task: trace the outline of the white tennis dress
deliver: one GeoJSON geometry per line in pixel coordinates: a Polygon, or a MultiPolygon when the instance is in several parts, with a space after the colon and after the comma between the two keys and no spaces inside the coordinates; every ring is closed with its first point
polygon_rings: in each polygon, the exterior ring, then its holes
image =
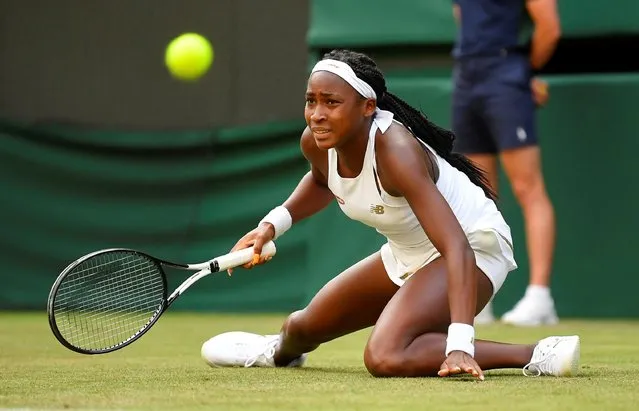
{"type": "MultiPolygon", "coordinates": [[[[371,127],[362,170],[358,176],[353,178],[342,178],[337,171],[337,153],[335,149],[328,149],[328,186],[335,196],[342,211],[350,218],[373,227],[389,241],[381,247],[381,255],[385,268],[391,280],[400,286],[417,270],[441,256],[424,231],[405,198],[392,196],[385,192],[376,175],[375,138],[379,123],[375,120],[371,127]]],[[[477,265],[488,277],[493,285],[493,295],[500,289],[508,273],[518,267],[514,259],[510,229],[493,201],[486,197],[482,189],[470,181],[466,175],[452,166],[426,144],[422,142],[435,156],[439,170],[439,177],[436,185],[456,216],[474,251],[477,265]]],[[[390,123],[379,125],[384,133],[390,123]]]]}

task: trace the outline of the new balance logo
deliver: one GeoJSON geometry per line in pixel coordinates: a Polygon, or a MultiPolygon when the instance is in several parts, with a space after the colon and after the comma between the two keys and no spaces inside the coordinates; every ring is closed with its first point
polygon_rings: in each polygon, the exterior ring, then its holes
{"type": "Polygon", "coordinates": [[[374,214],[378,214],[379,215],[384,214],[385,210],[383,205],[375,205],[371,204],[370,207],[370,212],[374,214]]]}

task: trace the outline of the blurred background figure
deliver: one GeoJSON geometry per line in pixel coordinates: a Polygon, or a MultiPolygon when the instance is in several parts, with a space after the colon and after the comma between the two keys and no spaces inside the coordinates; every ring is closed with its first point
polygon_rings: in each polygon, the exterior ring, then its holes
{"type": "MultiPolygon", "coordinates": [[[[530,325],[554,324],[558,320],[550,290],[550,281],[555,243],[555,217],[553,207],[546,190],[542,170],[536,125],[536,108],[545,104],[548,98],[547,84],[533,75],[551,59],[560,37],[560,23],[555,0],[454,0],[453,13],[458,25],[456,41],[453,53],[455,60],[452,106],[452,127],[457,136],[456,151],[465,154],[485,171],[492,188],[498,192],[498,161],[500,161],[523,213],[530,267],[529,283],[523,298],[502,317],[502,321],[516,325],[530,325]],[[523,45],[522,34],[526,29],[527,15],[532,19],[533,31],[529,44],[523,45]]],[[[489,323],[495,320],[491,303],[476,317],[476,323],[489,323]]]]}

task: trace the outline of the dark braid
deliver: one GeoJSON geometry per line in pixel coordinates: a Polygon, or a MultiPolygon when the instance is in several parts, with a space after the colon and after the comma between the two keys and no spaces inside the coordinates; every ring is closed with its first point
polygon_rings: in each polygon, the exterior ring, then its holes
{"type": "Polygon", "coordinates": [[[482,189],[488,198],[496,199],[496,195],[491,188],[483,171],[466,157],[460,154],[452,152],[455,137],[453,133],[429,121],[425,114],[411,106],[400,98],[387,91],[384,77],[374,61],[364,54],[348,50],[334,50],[324,55],[323,59],[331,59],[341,61],[348,64],[358,77],[370,85],[378,96],[377,104],[380,109],[384,109],[392,112],[397,120],[410,129],[412,133],[431,147],[443,158],[456,168],[468,176],[471,181],[482,189]]]}

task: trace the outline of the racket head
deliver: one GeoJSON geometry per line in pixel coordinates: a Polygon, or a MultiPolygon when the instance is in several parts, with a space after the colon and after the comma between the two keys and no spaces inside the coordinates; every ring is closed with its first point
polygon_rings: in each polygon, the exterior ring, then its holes
{"type": "Polygon", "coordinates": [[[48,298],[47,311],[51,330],[60,343],[69,349],[82,354],[101,354],[111,352],[127,346],[138,339],[155,323],[166,308],[167,294],[167,281],[161,262],[145,253],[135,250],[123,248],[112,248],[98,251],[88,254],[73,262],[62,271],[53,285],[48,298]]]}

